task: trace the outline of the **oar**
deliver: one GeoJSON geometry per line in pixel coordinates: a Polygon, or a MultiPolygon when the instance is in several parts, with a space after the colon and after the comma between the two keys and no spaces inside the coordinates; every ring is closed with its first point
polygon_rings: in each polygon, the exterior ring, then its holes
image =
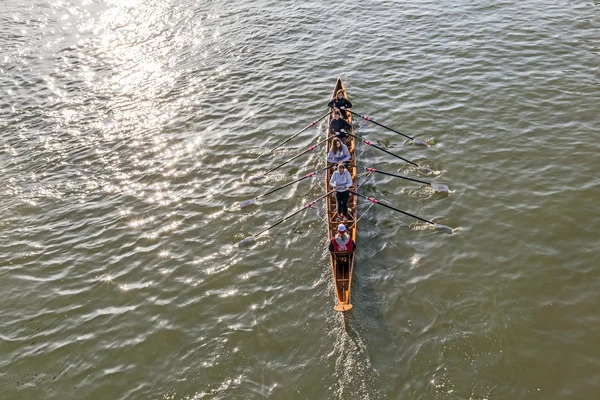
{"type": "Polygon", "coordinates": [[[263,156],[271,153],[275,150],[282,146],[302,133],[308,129],[314,126],[321,120],[329,115],[330,114],[329,112],[327,113],[311,123],[304,128],[298,132],[294,134],[289,138],[279,144],[270,150],[266,153],[260,156],[263,156]]]}
{"type": "Polygon", "coordinates": [[[424,181],[412,178],[405,176],[387,172],[368,167],[357,165],[347,164],[350,166],[361,168],[369,172],[373,172],[381,174],[399,178],[424,184],[429,185],[433,188],[434,191],[443,192],[448,192],[450,188],[446,185],[441,183],[429,182],[424,181]]]}
{"type": "Polygon", "coordinates": [[[329,140],[334,137],[333,135],[311,146],[306,150],[300,153],[283,163],[260,175],[253,177],[248,180],[253,181],[255,181],[260,179],[272,172],[280,168],[294,160],[309,152],[314,150],[319,145],[329,140]]]}
{"type": "Polygon", "coordinates": [[[379,126],[398,134],[411,140],[416,144],[424,146],[428,146],[428,145],[425,141],[418,139],[416,139],[410,136],[403,133],[397,131],[382,124],[375,121],[369,117],[365,116],[363,116],[353,111],[349,110],[351,113],[365,120],[366,121],[371,122],[379,126]]]}
{"type": "Polygon", "coordinates": [[[437,229],[444,231],[448,233],[453,233],[453,229],[445,225],[439,224],[433,222],[414,215],[396,208],[387,204],[379,202],[378,200],[373,197],[369,197],[353,191],[351,190],[347,190],[353,194],[362,197],[368,200],[372,203],[383,206],[389,209],[396,211],[414,218],[423,222],[425,222],[433,226],[437,229]]]}
{"type": "Polygon", "coordinates": [[[421,171],[432,172],[433,172],[430,168],[424,167],[421,166],[409,160],[395,154],[381,147],[362,137],[353,134],[349,132],[345,132],[349,135],[360,140],[364,143],[388,154],[392,156],[402,160],[414,166],[418,167],[421,171]]]}
{"type": "Polygon", "coordinates": [[[316,175],[317,173],[326,169],[331,168],[328,166],[312,172],[304,176],[286,184],[259,195],[252,199],[245,200],[239,203],[240,209],[250,205],[254,204],[257,199],[261,198],[278,191],[293,184],[312,177],[316,175]]]}
{"type": "Polygon", "coordinates": [[[283,218],[276,223],[247,238],[246,238],[236,244],[240,247],[254,242],[255,238],[267,231],[289,219],[303,211],[310,208],[318,201],[326,197],[335,191],[333,190],[325,194],[312,201],[306,205],[283,218]]]}

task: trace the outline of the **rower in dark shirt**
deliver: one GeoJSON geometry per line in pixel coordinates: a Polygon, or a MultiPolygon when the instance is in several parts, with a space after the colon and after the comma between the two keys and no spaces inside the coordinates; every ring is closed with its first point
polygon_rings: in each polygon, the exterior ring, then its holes
{"type": "Polygon", "coordinates": [[[336,94],[336,97],[331,100],[328,104],[328,107],[339,110],[341,111],[341,115],[345,120],[349,120],[349,114],[348,109],[352,107],[351,103],[348,99],[344,98],[344,93],[342,89],[339,89],[336,94]]]}
{"type": "Polygon", "coordinates": [[[333,135],[337,137],[341,140],[343,144],[346,144],[347,136],[346,132],[349,132],[351,129],[351,125],[347,122],[344,119],[340,118],[340,112],[341,111],[337,110],[333,113],[334,117],[330,123],[330,135],[333,135]]]}

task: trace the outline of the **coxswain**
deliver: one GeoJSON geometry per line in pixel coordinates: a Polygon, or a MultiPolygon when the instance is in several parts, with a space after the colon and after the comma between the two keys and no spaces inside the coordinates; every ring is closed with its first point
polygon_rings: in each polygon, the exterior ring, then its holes
{"type": "Polygon", "coordinates": [[[343,224],[339,224],[337,229],[337,233],[331,240],[329,247],[329,252],[337,252],[346,251],[353,252],[356,248],[355,244],[353,240],[349,234],[345,225],[343,224]]]}
{"type": "Polygon", "coordinates": [[[333,113],[333,118],[330,123],[330,136],[334,136],[339,138],[343,144],[346,144],[347,136],[347,132],[351,131],[351,125],[347,122],[344,119],[340,118],[340,111],[336,109],[333,113]]]}
{"type": "Polygon", "coordinates": [[[341,115],[345,120],[349,120],[349,114],[348,109],[352,107],[351,103],[348,99],[344,98],[344,92],[341,88],[337,92],[335,97],[328,103],[328,107],[332,108],[335,110],[341,110],[341,115]]]}
{"type": "Polygon", "coordinates": [[[327,158],[327,162],[335,164],[342,163],[348,161],[351,157],[347,146],[343,144],[339,138],[334,138],[331,143],[331,149],[328,154],[327,158]]]}
{"type": "Polygon", "coordinates": [[[348,190],[353,184],[351,175],[346,169],[344,163],[339,163],[337,169],[332,175],[329,184],[336,190],[337,216],[337,220],[344,220],[349,219],[348,212],[348,204],[349,194],[348,190]]]}

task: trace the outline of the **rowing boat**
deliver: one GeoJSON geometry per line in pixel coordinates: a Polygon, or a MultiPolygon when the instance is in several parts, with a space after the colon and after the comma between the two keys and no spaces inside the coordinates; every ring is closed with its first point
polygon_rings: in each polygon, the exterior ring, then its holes
{"type": "MultiPolygon", "coordinates": [[[[414,144],[428,146],[426,142],[397,131],[369,118],[348,109],[350,129],[346,144],[351,156],[346,167],[351,175],[353,183],[349,190],[350,194],[348,201],[348,220],[344,222],[352,238],[356,244],[358,218],[357,211],[358,197],[364,198],[374,205],[380,206],[416,219],[427,224],[435,229],[449,233],[453,232],[452,228],[423,218],[399,209],[391,205],[358,192],[357,169],[363,169],[370,174],[377,173],[428,185],[436,192],[448,193],[448,186],[444,184],[424,181],[406,176],[396,174],[357,164],[356,153],[356,145],[360,142],[364,143],[367,147],[371,147],[410,164],[420,171],[432,171],[428,168],[400,156],[362,137],[358,136],[352,126],[352,114],[365,121],[370,122],[411,140],[414,144]]],[[[238,246],[245,246],[254,242],[256,238],[273,228],[311,208],[319,201],[325,199],[327,231],[329,242],[336,235],[338,226],[341,221],[337,220],[335,190],[329,190],[329,182],[335,168],[325,166],[320,169],[250,199],[245,200],[239,203],[239,207],[243,208],[255,204],[256,200],[277,192],[291,185],[316,176],[318,172],[326,170],[325,193],[276,222],[254,234],[238,242],[238,246]]],[[[337,303],[333,309],[342,313],[352,309],[351,298],[351,288],[355,257],[354,252],[330,252],[330,262],[337,303]]],[[[319,148],[320,144],[327,143],[324,147],[326,159],[331,146],[331,138],[328,131],[326,137],[301,152],[263,173],[250,178],[249,182],[256,182],[294,160],[319,148]]],[[[271,154],[286,143],[308,129],[317,125],[318,121],[328,117],[327,131],[331,121],[333,110],[330,111],[276,146],[265,154],[271,154]]],[[[341,89],[345,99],[349,99],[342,81],[339,77],[333,91],[333,98],[341,89]]]]}
{"type": "MultiPolygon", "coordinates": [[[[333,309],[342,313],[349,310],[353,307],[350,301],[351,293],[351,287],[354,264],[354,252],[330,252],[330,261],[335,291],[337,300],[337,304],[333,309]]],[[[326,208],[328,229],[327,229],[330,242],[337,232],[337,227],[340,223],[337,219],[335,192],[327,197],[326,208]]],[[[345,223],[352,238],[356,243],[357,226],[356,224],[357,218],[357,197],[353,195],[348,198],[348,211],[350,219],[345,223]]],[[[355,142],[354,137],[350,136],[347,139],[347,146],[351,157],[348,164],[356,165],[355,142]]],[[[348,99],[346,91],[341,78],[338,78],[333,93],[334,99],[339,89],[343,90],[344,98],[348,99]]],[[[350,166],[348,169],[352,177],[353,185],[351,189],[355,191],[358,185],[357,180],[356,168],[350,166]]],[[[325,184],[328,188],[330,180],[335,168],[329,168],[327,171],[325,184]]],[[[326,156],[330,149],[331,141],[327,141],[326,156]]],[[[349,122],[352,127],[352,114],[348,113],[349,122]]],[[[330,122],[333,117],[333,108],[327,121],[330,122]]],[[[329,130],[329,122],[326,129],[329,130]]],[[[354,133],[353,127],[350,133],[354,133]]]]}

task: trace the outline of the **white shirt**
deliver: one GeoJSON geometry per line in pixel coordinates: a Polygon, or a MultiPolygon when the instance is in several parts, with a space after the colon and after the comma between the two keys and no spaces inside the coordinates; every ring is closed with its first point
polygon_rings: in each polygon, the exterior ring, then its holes
{"type": "Polygon", "coordinates": [[[340,174],[337,169],[332,175],[329,183],[335,190],[339,192],[343,192],[349,189],[353,185],[352,178],[348,170],[344,170],[344,174],[340,174]]]}
{"type": "Polygon", "coordinates": [[[334,149],[330,150],[327,157],[327,161],[333,163],[337,163],[344,162],[350,159],[350,154],[347,146],[343,144],[342,145],[341,151],[337,152],[334,152],[334,149]]]}

